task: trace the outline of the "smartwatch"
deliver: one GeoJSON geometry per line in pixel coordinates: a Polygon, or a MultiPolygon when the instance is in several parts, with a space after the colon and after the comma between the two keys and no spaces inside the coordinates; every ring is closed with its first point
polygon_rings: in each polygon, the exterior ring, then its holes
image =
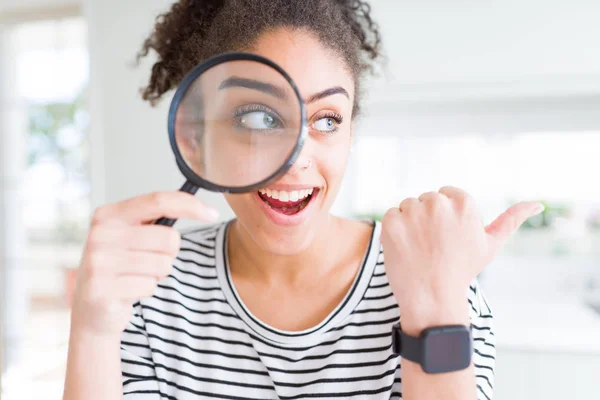
{"type": "Polygon", "coordinates": [[[392,348],[393,352],[408,360],[420,364],[424,372],[431,374],[463,370],[470,365],[473,351],[472,328],[464,325],[451,325],[427,328],[417,337],[410,336],[402,331],[400,322],[392,327],[392,348]]]}

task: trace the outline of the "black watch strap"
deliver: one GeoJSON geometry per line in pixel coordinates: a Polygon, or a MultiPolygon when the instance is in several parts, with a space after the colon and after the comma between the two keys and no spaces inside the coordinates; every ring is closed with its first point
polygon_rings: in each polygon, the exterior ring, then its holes
{"type": "Polygon", "coordinates": [[[396,323],[393,327],[392,343],[393,347],[393,352],[411,361],[418,363],[422,363],[422,342],[421,338],[408,335],[401,330],[400,323],[396,323]]]}

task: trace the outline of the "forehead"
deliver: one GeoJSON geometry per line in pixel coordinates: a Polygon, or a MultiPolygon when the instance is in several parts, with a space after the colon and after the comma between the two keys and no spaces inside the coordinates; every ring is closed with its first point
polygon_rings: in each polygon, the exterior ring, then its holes
{"type": "Polygon", "coordinates": [[[286,71],[297,85],[301,95],[305,98],[313,94],[332,87],[340,86],[347,90],[350,95],[352,102],[354,95],[354,81],[344,62],[331,50],[323,46],[316,36],[309,33],[297,30],[279,29],[261,35],[250,51],[273,61],[286,71]]]}

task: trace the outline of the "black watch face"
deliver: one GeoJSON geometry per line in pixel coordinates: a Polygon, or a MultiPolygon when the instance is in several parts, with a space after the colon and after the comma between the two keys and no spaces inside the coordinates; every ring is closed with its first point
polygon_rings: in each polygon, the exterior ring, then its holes
{"type": "Polygon", "coordinates": [[[422,366],[424,371],[428,373],[441,373],[461,370],[466,368],[471,364],[472,346],[472,342],[468,326],[456,326],[454,327],[434,328],[428,329],[423,332],[423,359],[422,366]]]}

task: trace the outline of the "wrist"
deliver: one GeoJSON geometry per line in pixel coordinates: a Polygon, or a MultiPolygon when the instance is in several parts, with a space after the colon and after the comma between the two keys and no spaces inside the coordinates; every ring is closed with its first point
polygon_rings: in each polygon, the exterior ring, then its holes
{"type": "Polygon", "coordinates": [[[469,325],[470,321],[468,310],[465,297],[453,297],[446,300],[438,301],[433,301],[430,299],[408,303],[403,305],[399,305],[402,329],[405,333],[411,336],[419,336],[423,330],[431,327],[449,325],[469,325]]]}

